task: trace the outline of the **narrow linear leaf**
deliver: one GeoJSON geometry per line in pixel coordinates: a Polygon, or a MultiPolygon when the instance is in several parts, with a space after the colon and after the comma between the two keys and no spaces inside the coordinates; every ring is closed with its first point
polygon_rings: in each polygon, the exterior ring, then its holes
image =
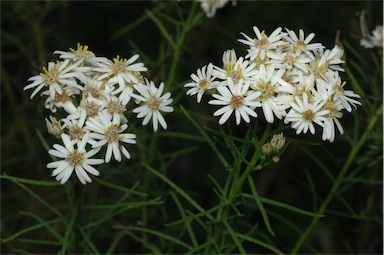
{"type": "Polygon", "coordinates": [[[250,236],[239,233],[236,233],[237,236],[242,239],[250,242],[265,248],[273,252],[273,254],[285,254],[274,247],[266,243],[251,237],[250,236]]]}
{"type": "Polygon", "coordinates": [[[52,206],[40,196],[22,183],[18,181],[13,179],[8,179],[11,181],[29,194],[55,214],[60,217],[63,217],[63,214],[58,210],[52,206]]]}
{"type": "Polygon", "coordinates": [[[81,235],[82,236],[85,243],[89,248],[90,252],[93,254],[101,254],[96,247],[92,241],[90,240],[89,235],[90,234],[85,233],[84,229],[82,228],[84,227],[78,226],[77,226],[81,235]]]}
{"type": "Polygon", "coordinates": [[[43,222],[24,229],[16,233],[9,237],[2,240],[1,243],[7,243],[7,242],[15,240],[18,237],[25,234],[41,228],[46,227],[46,225],[48,225],[60,222],[62,219],[60,218],[59,218],[52,220],[43,222]]]}
{"type": "MultiPolygon", "coordinates": [[[[151,167],[145,164],[142,165],[155,175],[161,179],[174,189],[174,190],[187,200],[192,206],[196,208],[199,212],[204,213],[205,213],[205,210],[191,197],[173,182],[169,179],[151,167]]],[[[207,218],[208,216],[211,220],[215,219],[209,214],[207,214],[207,218]]]]}
{"type": "MultiPolygon", "coordinates": [[[[62,236],[58,231],[58,230],[50,225],[45,225],[46,229],[50,232],[53,237],[60,242],[62,242],[63,237],[62,236]]],[[[25,215],[32,218],[36,220],[37,222],[42,223],[46,222],[46,220],[40,217],[40,216],[33,213],[27,212],[21,211],[23,212],[20,212],[21,215],[25,215]]]]}
{"type": "Polygon", "coordinates": [[[58,241],[44,240],[27,239],[25,238],[17,238],[17,242],[27,243],[39,245],[54,246],[60,246],[61,244],[62,243],[58,241]]]}
{"type": "Polygon", "coordinates": [[[271,227],[267,214],[262,203],[262,201],[258,194],[253,180],[251,175],[248,175],[248,181],[254,198],[258,206],[264,221],[264,223],[270,233],[274,236],[275,236],[275,234],[271,227]]]}
{"type": "Polygon", "coordinates": [[[208,143],[216,154],[219,159],[225,167],[227,169],[229,169],[230,166],[223,155],[220,152],[213,141],[203,129],[192,117],[181,105],[180,107],[182,111],[185,115],[195,127],[203,136],[204,138],[208,143]]]}
{"type": "Polygon", "coordinates": [[[157,205],[162,204],[165,202],[161,201],[161,198],[159,197],[152,200],[135,202],[119,203],[94,205],[87,206],[86,209],[91,210],[105,210],[114,209],[116,210],[121,208],[130,209],[139,208],[144,206],[157,205]]]}
{"type": "Polygon", "coordinates": [[[146,233],[151,234],[160,238],[162,238],[171,242],[179,245],[187,249],[192,249],[192,247],[184,242],[183,242],[176,238],[169,235],[167,235],[159,231],[157,231],[145,228],[139,227],[127,226],[129,227],[118,226],[114,226],[114,228],[125,230],[133,230],[146,233]]]}
{"type": "Polygon", "coordinates": [[[61,185],[59,182],[55,181],[51,182],[47,181],[42,181],[30,179],[27,179],[18,177],[10,176],[5,173],[3,173],[0,177],[2,179],[10,180],[15,183],[22,183],[34,185],[43,186],[59,186],[61,185]]]}
{"type": "Polygon", "coordinates": [[[165,226],[172,226],[180,224],[185,222],[186,221],[196,220],[197,219],[203,217],[201,216],[205,216],[211,219],[213,218],[209,217],[211,212],[212,213],[223,208],[227,206],[228,205],[223,204],[219,204],[219,205],[213,207],[208,210],[206,210],[202,212],[193,214],[183,219],[179,220],[169,223],[165,224],[165,226]]]}
{"type": "Polygon", "coordinates": [[[175,49],[177,48],[176,44],[173,40],[171,36],[167,31],[167,30],[161,22],[155,15],[154,13],[147,9],[145,11],[149,18],[155,23],[166,40],[172,45],[173,49],[175,49]]]}
{"type": "Polygon", "coordinates": [[[124,193],[137,195],[140,196],[149,196],[145,193],[134,190],[137,186],[138,186],[139,182],[136,182],[131,189],[118,185],[105,181],[100,178],[95,178],[95,181],[107,187],[124,192],[124,193]]]}
{"type": "MultiPolygon", "coordinates": [[[[262,197],[259,197],[260,201],[263,203],[279,207],[283,208],[296,213],[308,216],[315,217],[323,217],[326,215],[320,215],[313,212],[307,211],[293,206],[285,203],[270,199],[262,197]]],[[[244,194],[243,193],[244,197],[250,198],[254,198],[255,197],[249,194],[244,194]]]]}
{"type": "Polygon", "coordinates": [[[239,240],[236,233],[234,232],[232,228],[228,223],[229,222],[225,221],[223,223],[228,231],[229,234],[232,238],[237,247],[241,254],[246,254],[246,253],[243,247],[241,242],[239,240]]]}
{"type": "MultiPolygon", "coordinates": [[[[180,201],[177,197],[175,193],[172,190],[170,193],[180,213],[183,220],[187,217],[183,207],[180,201]]],[[[185,220],[184,223],[191,240],[194,247],[197,247],[198,245],[196,237],[192,228],[188,220],[185,220]]]]}

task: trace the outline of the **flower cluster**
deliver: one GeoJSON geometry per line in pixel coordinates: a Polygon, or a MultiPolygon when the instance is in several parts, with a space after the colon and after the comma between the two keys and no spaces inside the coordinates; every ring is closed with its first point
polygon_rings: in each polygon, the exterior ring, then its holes
{"type": "Polygon", "coordinates": [[[316,124],[323,128],[322,139],[332,142],[335,137],[335,125],[342,135],[343,129],[339,121],[343,115],[342,110],[351,112],[353,108],[361,104],[358,100],[359,96],[352,91],[345,89],[346,82],[341,80],[339,73],[344,70],[340,65],[345,62],[342,60],[343,50],[337,46],[330,50],[325,48],[321,43],[311,43],[315,33],[304,36],[304,32],[300,29],[298,35],[293,30],[278,28],[269,35],[254,26],[255,38],[242,33],[244,38],[237,40],[248,47],[246,56],[237,58],[234,50],[225,51],[223,55],[223,68],[210,63],[198,69],[196,74],[191,75],[192,81],[184,85],[188,89],[186,95],[197,95],[197,102],[200,103],[204,94],[210,95],[214,98],[207,103],[222,107],[214,112],[214,116],[220,116],[219,124],[225,123],[234,112],[237,125],[243,120],[249,124],[251,117],[257,117],[257,109],[261,108],[267,122],[273,123],[276,118],[290,124],[295,129],[297,134],[305,133],[309,130],[314,135],[316,124]]]}
{"type": "Polygon", "coordinates": [[[56,176],[56,180],[65,183],[74,171],[81,183],[85,184],[92,181],[88,174],[99,176],[99,172],[91,165],[98,165],[111,160],[112,156],[117,161],[121,161],[123,156],[129,159],[130,154],[125,146],[136,143],[136,135],[127,131],[128,125],[127,113],[132,112],[137,114],[137,118],[143,118],[142,124],[146,125],[152,120],[154,132],[158,129],[159,123],[165,130],[167,126],[161,112],[172,112],[173,108],[169,105],[173,102],[170,92],[163,94],[164,86],[162,82],[157,88],[154,83],[145,78],[142,73],[148,70],[143,63],[136,62],[140,55],[134,55],[128,59],[122,58],[118,56],[112,60],[102,57],[98,57],[85,46],[78,44],[76,49],[72,49],[68,52],[62,51],[55,51],[59,56],[58,62],[49,62],[47,68],[43,66],[43,72],[27,80],[32,82],[23,89],[34,89],[31,95],[31,99],[37,94],[46,97],[45,106],[56,116],[50,116],[46,121],[48,132],[61,140],[62,145],[54,144],[49,154],[62,159],[48,164],[47,168],[53,168],[52,176],[56,176]],[[101,151],[105,152],[104,159],[92,158],[101,151]]]}
{"type": "Polygon", "coordinates": [[[283,133],[279,133],[281,134],[275,134],[270,141],[262,145],[261,152],[262,152],[261,156],[261,160],[260,164],[256,166],[256,170],[260,170],[266,165],[271,163],[275,163],[279,162],[280,158],[279,155],[282,151],[286,143],[286,140],[283,133]]]}

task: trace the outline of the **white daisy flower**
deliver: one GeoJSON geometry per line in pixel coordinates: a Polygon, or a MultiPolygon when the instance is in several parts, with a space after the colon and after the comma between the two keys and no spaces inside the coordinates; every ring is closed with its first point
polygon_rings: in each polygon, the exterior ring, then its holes
{"type": "Polygon", "coordinates": [[[339,46],[335,46],[332,50],[326,50],[323,55],[323,56],[326,60],[325,59],[326,66],[327,68],[332,70],[344,72],[345,70],[338,65],[345,63],[345,62],[342,58],[344,54],[344,50],[340,47],[339,46]]]}
{"type": "Polygon", "coordinates": [[[139,58],[139,54],[134,54],[130,59],[124,59],[119,56],[113,59],[113,61],[110,60],[106,63],[102,63],[97,67],[93,68],[93,70],[100,73],[98,80],[102,80],[106,79],[110,85],[119,84],[120,90],[122,90],[126,87],[126,83],[134,82],[135,83],[139,83],[135,73],[136,72],[148,71],[147,70],[143,63],[133,63],[139,58]]]}
{"type": "Polygon", "coordinates": [[[191,95],[192,96],[197,94],[197,101],[199,104],[201,100],[204,93],[208,90],[214,89],[215,88],[220,84],[219,81],[215,81],[216,77],[212,75],[213,67],[212,63],[209,63],[208,66],[204,66],[200,69],[197,70],[197,75],[195,74],[191,74],[191,78],[193,81],[184,85],[184,87],[189,88],[189,89],[186,93],[187,95],[191,95]]]}
{"type": "Polygon", "coordinates": [[[213,75],[220,79],[224,80],[224,84],[226,85],[227,78],[231,78],[232,82],[237,84],[240,80],[250,80],[257,74],[257,70],[255,70],[255,64],[250,62],[242,57],[240,57],[232,67],[232,65],[226,66],[229,68],[227,69],[223,69],[216,66],[214,66],[213,75]]]}
{"type": "Polygon", "coordinates": [[[279,83],[284,72],[284,69],[280,69],[276,72],[274,65],[270,65],[266,69],[264,65],[261,65],[259,71],[258,75],[255,76],[255,80],[250,87],[255,91],[260,92],[260,95],[258,99],[261,102],[264,115],[267,122],[272,123],[274,122],[274,114],[278,119],[282,119],[285,114],[285,110],[281,107],[281,102],[277,98],[277,96],[280,91],[280,87],[279,83]]]}
{"type": "Polygon", "coordinates": [[[352,91],[350,90],[345,90],[344,87],[346,85],[346,81],[342,82],[338,72],[332,72],[331,74],[327,76],[327,81],[321,80],[317,80],[318,87],[323,89],[325,95],[326,94],[332,97],[334,101],[340,101],[341,105],[349,112],[353,111],[352,110],[352,105],[355,109],[357,106],[355,105],[361,105],[361,103],[357,100],[356,99],[360,98],[360,96],[352,91]]]}
{"type": "Polygon", "coordinates": [[[228,0],[198,0],[200,3],[201,8],[202,8],[206,15],[206,16],[210,18],[215,16],[216,12],[216,10],[221,8],[225,6],[227,4],[228,0]]]}
{"type": "Polygon", "coordinates": [[[309,103],[307,93],[304,93],[302,99],[296,96],[295,99],[296,103],[290,103],[292,108],[287,114],[284,121],[286,123],[292,122],[291,127],[296,129],[296,134],[300,134],[301,132],[306,133],[309,129],[312,134],[316,133],[315,132],[315,128],[313,123],[317,123],[319,125],[323,127],[324,125],[325,115],[329,113],[329,110],[320,110],[325,103],[325,101],[320,99],[317,100],[313,103],[309,103]]]}
{"type": "Polygon", "coordinates": [[[59,138],[63,132],[64,128],[65,128],[66,124],[62,125],[63,120],[59,120],[59,121],[54,117],[53,116],[49,116],[50,119],[45,118],[47,128],[48,132],[49,133],[59,138]]]}
{"type": "Polygon", "coordinates": [[[88,119],[94,117],[96,117],[100,111],[101,111],[106,107],[107,103],[105,100],[101,100],[94,98],[91,96],[81,99],[79,106],[75,109],[77,110],[66,117],[70,120],[73,119],[88,119]]]}
{"type": "Polygon", "coordinates": [[[292,83],[289,83],[283,80],[279,81],[280,85],[279,90],[280,92],[284,92],[285,94],[280,96],[279,98],[283,104],[288,105],[288,109],[290,107],[289,104],[291,102],[295,102],[295,98],[296,96],[302,99],[304,93],[307,93],[307,95],[311,95],[317,93],[314,88],[315,88],[315,79],[313,74],[309,75],[310,76],[305,75],[301,72],[299,72],[297,77],[292,78],[292,83]]]}
{"type": "Polygon", "coordinates": [[[92,159],[91,157],[95,155],[100,149],[93,149],[87,152],[85,148],[90,134],[86,133],[80,142],[75,143],[71,140],[67,134],[62,134],[61,136],[64,146],[57,144],[53,145],[53,149],[49,150],[49,154],[58,158],[62,158],[62,160],[52,162],[47,164],[47,168],[53,168],[52,176],[56,176],[56,180],[63,184],[67,181],[72,174],[74,170],[78,178],[82,184],[90,183],[92,181],[88,174],[89,173],[93,175],[98,176],[100,172],[90,165],[98,165],[103,163],[105,161],[102,159],[92,159]],[[76,148],[73,146],[76,145],[76,148]]]}
{"type": "Polygon", "coordinates": [[[110,161],[113,151],[114,159],[120,162],[122,160],[121,151],[125,157],[129,159],[130,155],[127,149],[123,145],[123,143],[134,144],[136,143],[135,139],[137,135],[130,133],[121,133],[128,128],[128,125],[126,124],[121,125],[120,120],[116,115],[112,116],[107,111],[103,111],[98,113],[98,118],[91,118],[86,121],[86,128],[91,131],[90,137],[98,141],[92,141],[90,142],[93,148],[100,148],[107,143],[107,148],[105,158],[105,162],[107,163],[110,161]]]}
{"type": "Polygon", "coordinates": [[[322,136],[323,141],[328,140],[331,142],[333,142],[335,138],[335,125],[339,131],[340,134],[343,134],[344,132],[343,128],[340,123],[338,119],[341,119],[343,115],[341,111],[343,108],[340,102],[341,101],[332,101],[331,97],[328,97],[326,104],[322,107],[324,108],[322,109],[329,110],[329,113],[324,116],[325,117],[322,136]]]}
{"type": "Polygon", "coordinates": [[[84,64],[92,66],[100,63],[101,62],[106,62],[108,58],[102,57],[96,57],[94,53],[93,52],[88,50],[88,46],[86,45],[81,45],[79,42],[77,45],[77,49],[75,50],[71,48],[69,52],[62,51],[58,50],[57,50],[52,54],[59,54],[60,59],[68,59],[74,61],[80,61],[80,63],[84,63],[84,64]]]}
{"type": "Polygon", "coordinates": [[[242,119],[249,124],[250,120],[249,116],[257,117],[257,113],[253,110],[257,107],[261,106],[261,103],[257,100],[261,93],[262,92],[258,92],[248,93],[250,81],[244,83],[242,79],[235,85],[231,78],[228,78],[227,81],[228,87],[222,86],[216,87],[219,94],[215,94],[211,95],[217,100],[210,100],[208,104],[217,105],[222,105],[223,107],[214,112],[214,116],[222,115],[219,120],[219,124],[221,125],[226,122],[233,112],[235,112],[236,122],[237,126],[242,119]]]}
{"type": "Polygon", "coordinates": [[[158,128],[158,122],[165,129],[167,128],[167,124],[161,112],[173,112],[173,107],[169,106],[173,100],[170,93],[168,92],[162,95],[164,87],[164,83],[162,82],[160,83],[159,88],[156,88],[155,84],[151,81],[146,80],[146,85],[140,84],[134,86],[135,90],[141,94],[138,95],[133,93],[132,97],[133,97],[143,104],[132,111],[137,114],[137,118],[144,118],[141,124],[146,125],[152,118],[153,128],[156,132],[158,128]]]}
{"type": "Polygon", "coordinates": [[[314,38],[315,34],[314,33],[310,33],[305,39],[304,36],[304,31],[301,29],[299,29],[299,36],[297,36],[293,30],[290,30],[286,28],[287,33],[284,37],[284,39],[288,42],[289,42],[290,46],[293,47],[295,53],[299,55],[301,52],[305,52],[311,59],[314,59],[314,56],[312,52],[313,51],[324,48],[324,46],[320,43],[311,43],[310,45],[310,41],[314,38]]]}
{"type": "Polygon", "coordinates": [[[372,31],[372,35],[368,35],[364,38],[360,40],[360,43],[363,47],[368,48],[372,48],[377,47],[381,48],[384,47],[383,32],[383,26],[381,25],[377,25],[375,29],[372,31]]]}
{"type": "Polygon", "coordinates": [[[277,50],[279,51],[269,53],[268,56],[270,59],[267,64],[270,64],[275,65],[276,68],[283,69],[290,69],[288,70],[296,69],[301,71],[304,72],[308,69],[306,64],[312,62],[311,58],[307,57],[303,54],[290,51],[285,51],[277,50]]]}
{"type": "MultiPolygon", "coordinates": [[[[67,119],[69,118],[63,119],[63,121],[68,130],[67,132],[69,136],[72,141],[81,141],[86,133],[86,130],[84,126],[85,122],[85,116],[83,115],[78,119],[67,119]]],[[[90,143],[90,140],[87,142],[90,143]]]]}
{"type": "Polygon", "coordinates": [[[126,105],[129,101],[130,100],[126,100],[125,94],[120,94],[119,98],[113,95],[106,95],[105,97],[106,105],[106,109],[109,114],[116,117],[119,121],[123,123],[127,123],[128,121],[124,114],[127,110],[126,105]]]}
{"type": "Polygon", "coordinates": [[[35,88],[34,92],[31,95],[31,99],[40,91],[45,87],[48,87],[49,94],[52,99],[54,98],[56,93],[61,94],[63,86],[68,86],[79,87],[79,86],[74,78],[80,76],[80,73],[73,70],[78,66],[80,62],[72,63],[68,59],[64,61],[55,63],[53,62],[48,62],[48,70],[43,66],[43,73],[40,73],[40,75],[33,76],[28,79],[28,81],[34,81],[25,87],[24,86],[24,90],[35,88]]]}
{"type": "MultiPolygon", "coordinates": [[[[69,114],[71,114],[75,112],[77,108],[74,104],[72,100],[73,96],[75,96],[73,92],[73,90],[71,90],[67,87],[63,87],[61,92],[60,94],[56,93],[53,99],[49,96],[46,99],[45,104],[45,108],[51,110],[54,114],[57,110],[57,108],[62,108],[69,114]]],[[[45,91],[40,94],[42,95],[49,95],[49,92],[50,91],[45,91]]]]}
{"type": "Polygon", "coordinates": [[[261,59],[264,59],[267,54],[268,53],[272,51],[270,50],[274,50],[279,46],[281,46],[285,44],[285,42],[281,40],[284,35],[285,37],[285,33],[282,33],[282,28],[280,27],[274,30],[270,36],[266,35],[264,29],[261,33],[260,31],[255,25],[253,28],[257,38],[253,39],[244,33],[240,33],[245,37],[245,41],[244,39],[238,39],[238,41],[242,43],[250,46],[252,50],[252,54],[250,57],[251,61],[255,59],[256,57],[260,56],[261,59]]]}

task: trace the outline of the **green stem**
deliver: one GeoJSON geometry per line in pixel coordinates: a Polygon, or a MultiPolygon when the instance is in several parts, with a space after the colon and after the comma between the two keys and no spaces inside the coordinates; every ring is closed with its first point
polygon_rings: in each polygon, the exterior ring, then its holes
{"type": "MultiPolygon", "coordinates": [[[[338,176],[333,185],[331,190],[315,214],[319,215],[323,215],[329,204],[333,198],[343,181],[347,171],[354,161],[356,156],[359,151],[369,138],[371,132],[382,113],[382,105],[372,117],[364,133],[360,139],[350,152],[347,159],[342,168],[338,176]]],[[[318,217],[314,217],[311,222],[306,229],[302,234],[297,242],[293,248],[290,254],[297,254],[301,247],[312,231],[316,225],[320,218],[318,217]]]]}
{"type": "MultiPolygon", "coordinates": [[[[225,223],[227,221],[232,203],[241,192],[243,188],[244,182],[246,181],[248,176],[251,171],[256,165],[260,157],[260,152],[258,148],[256,148],[255,152],[251,160],[242,174],[238,180],[234,180],[235,186],[231,190],[227,200],[226,198],[226,206],[222,210],[218,212],[217,216],[218,220],[216,221],[225,223]]],[[[224,225],[220,223],[217,227],[214,233],[214,244],[217,244],[219,240],[223,230],[224,225]]],[[[261,139],[259,143],[261,149],[261,145],[265,143],[267,138],[269,137],[270,125],[268,124],[261,139]]]]}
{"type": "Polygon", "coordinates": [[[191,10],[189,13],[187,20],[183,22],[181,30],[180,35],[177,39],[172,60],[168,78],[167,82],[165,84],[165,90],[168,91],[170,90],[170,87],[173,83],[175,79],[177,68],[180,58],[180,54],[185,41],[186,37],[188,33],[194,25],[197,25],[197,21],[195,24],[195,21],[196,3],[193,3],[191,10]]]}

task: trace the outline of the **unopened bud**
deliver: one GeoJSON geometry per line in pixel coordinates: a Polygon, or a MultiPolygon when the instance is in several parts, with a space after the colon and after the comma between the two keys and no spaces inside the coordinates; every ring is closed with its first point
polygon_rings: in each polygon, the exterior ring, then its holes
{"type": "Polygon", "coordinates": [[[272,159],[273,162],[275,163],[279,162],[280,158],[277,156],[273,156],[272,159]]]}
{"type": "Polygon", "coordinates": [[[235,64],[237,60],[236,54],[234,50],[232,49],[230,50],[228,50],[223,53],[223,59],[222,57],[224,68],[225,70],[229,70],[232,69],[235,64]]]}
{"type": "Polygon", "coordinates": [[[269,155],[272,151],[273,149],[270,143],[267,143],[263,145],[262,148],[262,153],[265,155],[269,155]]]}
{"type": "Polygon", "coordinates": [[[285,143],[285,138],[283,134],[284,133],[279,133],[281,134],[275,134],[272,138],[270,143],[273,149],[273,150],[278,151],[282,149],[284,147],[285,143]]]}
{"type": "Polygon", "coordinates": [[[61,137],[60,136],[63,131],[63,128],[60,122],[55,119],[57,118],[50,116],[49,115],[50,119],[49,121],[46,117],[45,119],[47,128],[49,133],[57,137],[61,137]]]}

